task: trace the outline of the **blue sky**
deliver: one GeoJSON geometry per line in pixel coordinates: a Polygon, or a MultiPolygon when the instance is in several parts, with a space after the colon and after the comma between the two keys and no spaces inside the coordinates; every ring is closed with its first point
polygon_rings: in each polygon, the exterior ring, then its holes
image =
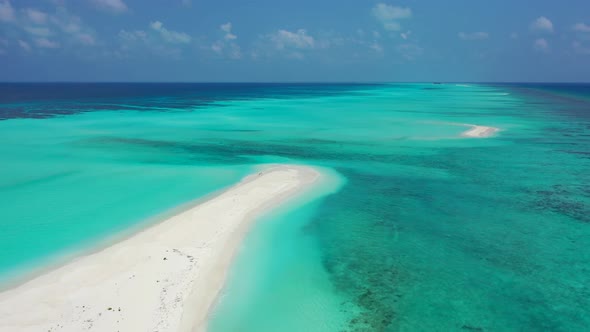
{"type": "Polygon", "coordinates": [[[0,0],[0,81],[333,81],[590,81],[590,0],[498,0],[490,1],[456,0],[357,1],[313,0],[286,1],[276,0],[36,0],[0,0]]]}

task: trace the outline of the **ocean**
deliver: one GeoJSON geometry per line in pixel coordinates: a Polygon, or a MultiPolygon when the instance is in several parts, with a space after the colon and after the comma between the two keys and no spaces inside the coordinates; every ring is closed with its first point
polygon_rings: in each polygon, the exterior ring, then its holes
{"type": "Polygon", "coordinates": [[[260,218],[242,245],[210,322],[210,331],[580,331],[590,328],[590,84],[263,84],[1,83],[0,96],[0,280],[7,282],[57,261],[62,257],[90,249],[116,236],[146,226],[171,209],[230,186],[262,164],[291,163],[322,167],[328,178],[318,191],[260,218]],[[460,137],[470,124],[498,127],[502,130],[491,138],[460,137]]]}

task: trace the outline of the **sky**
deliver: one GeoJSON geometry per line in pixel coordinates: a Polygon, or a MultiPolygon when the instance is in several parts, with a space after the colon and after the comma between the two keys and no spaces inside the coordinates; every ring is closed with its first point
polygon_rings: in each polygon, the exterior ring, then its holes
{"type": "Polygon", "coordinates": [[[426,81],[500,82],[590,82],[590,0],[503,0],[485,1],[463,0],[408,0],[402,1],[372,0],[231,0],[0,0],[0,81],[61,81],[288,82],[403,82],[426,81]]]}

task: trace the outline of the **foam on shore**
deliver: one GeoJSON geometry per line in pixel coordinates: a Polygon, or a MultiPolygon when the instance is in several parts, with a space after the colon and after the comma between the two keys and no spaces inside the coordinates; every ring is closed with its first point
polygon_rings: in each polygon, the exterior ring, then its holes
{"type": "Polygon", "coordinates": [[[228,268],[237,249],[255,217],[312,187],[322,175],[312,167],[284,165],[276,165],[252,175],[215,197],[163,221],[101,251],[78,258],[69,263],[0,294],[0,331],[79,331],[92,329],[99,331],[180,331],[203,330],[210,310],[224,283],[228,268]]]}

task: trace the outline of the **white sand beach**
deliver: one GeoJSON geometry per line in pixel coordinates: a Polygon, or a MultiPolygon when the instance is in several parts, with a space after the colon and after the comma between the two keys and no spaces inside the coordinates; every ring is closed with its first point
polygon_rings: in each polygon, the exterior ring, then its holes
{"type": "Polygon", "coordinates": [[[461,136],[465,137],[478,138],[483,138],[492,136],[500,130],[499,128],[493,127],[475,125],[465,124],[465,126],[467,126],[471,127],[470,129],[463,132],[462,132],[461,136]]]}
{"type": "Polygon", "coordinates": [[[0,331],[168,331],[201,331],[206,328],[207,316],[223,286],[230,263],[244,236],[257,216],[312,187],[320,177],[320,173],[311,167],[284,165],[276,165],[252,175],[220,194],[100,251],[79,258],[6,291],[0,293],[0,331]]]}

